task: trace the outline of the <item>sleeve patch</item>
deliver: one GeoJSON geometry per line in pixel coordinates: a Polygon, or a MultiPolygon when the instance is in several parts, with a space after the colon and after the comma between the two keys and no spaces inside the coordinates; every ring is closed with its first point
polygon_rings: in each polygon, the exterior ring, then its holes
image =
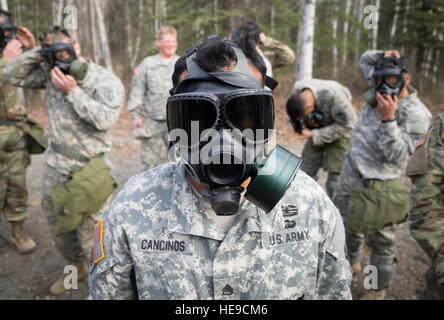
{"type": "Polygon", "coordinates": [[[93,256],[94,263],[96,264],[104,258],[105,256],[103,248],[103,225],[104,221],[102,218],[99,223],[95,226],[94,235],[93,256]]]}

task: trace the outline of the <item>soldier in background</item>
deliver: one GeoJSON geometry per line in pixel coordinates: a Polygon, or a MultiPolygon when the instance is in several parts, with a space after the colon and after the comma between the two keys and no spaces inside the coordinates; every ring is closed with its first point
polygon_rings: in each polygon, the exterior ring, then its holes
{"type": "Polygon", "coordinates": [[[304,147],[302,155],[303,161],[301,169],[315,179],[318,171],[322,167],[328,174],[326,185],[328,195],[332,198],[341,170],[345,155],[349,151],[350,139],[357,117],[352,101],[352,97],[350,91],[336,81],[315,79],[303,81],[297,81],[293,87],[292,94],[286,105],[287,112],[290,118],[296,133],[303,139],[308,139],[304,147]]]}
{"type": "Polygon", "coordinates": [[[238,42],[241,39],[245,39],[251,43],[256,49],[264,61],[267,68],[267,76],[273,77],[273,68],[279,68],[290,64],[295,61],[295,54],[293,50],[283,43],[270,37],[266,36],[259,26],[259,25],[252,21],[247,21],[245,19],[239,27],[232,31],[231,38],[234,42],[238,42]]]}
{"type": "Polygon", "coordinates": [[[396,265],[395,242],[395,225],[406,220],[408,208],[409,190],[400,179],[417,142],[429,126],[431,118],[430,112],[417,96],[417,91],[410,85],[411,77],[404,59],[397,50],[385,51],[366,51],[361,57],[360,66],[366,78],[373,87],[366,97],[366,103],[360,114],[351,138],[350,150],[345,159],[334,197],[334,201],[344,218],[346,230],[348,255],[351,261],[353,271],[357,273],[362,270],[361,261],[364,242],[372,249],[370,263],[377,268],[378,286],[367,291],[361,299],[378,300],[385,299],[386,290],[394,277],[396,265]]]}
{"type": "MultiPolygon", "coordinates": [[[[35,250],[36,244],[24,229],[24,223],[28,214],[27,208],[26,169],[30,163],[30,156],[27,139],[26,108],[19,102],[17,88],[3,82],[1,76],[6,65],[22,53],[22,46],[31,49],[35,46],[35,41],[32,37],[29,41],[16,33],[16,28],[8,12],[0,10],[0,49],[2,53],[0,60],[0,171],[0,203],[1,209],[12,226],[12,234],[8,241],[22,254],[29,253],[35,250]]],[[[30,33],[25,27],[18,27],[23,32],[30,33]]]]}
{"type": "MultiPolygon", "coordinates": [[[[48,114],[51,144],[46,156],[43,183],[42,209],[46,216],[56,247],[69,263],[77,268],[79,282],[86,280],[88,272],[88,260],[92,245],[93,228],[96,222],[96,216],[116,187],[115,182],[111,175],[109,166],[103,155],[111,150],[112,143],[109,131],[118,120],[125,97],[124,87],[116,76],[102,67],[82,57],[79,43],[73,40],[67,31],[58,27],[40,36],[41,45],[23,54],[10,63],[6,68],[3,75],[4,81],[16,86],[35,89],[46,89],[46,103],[48,114]]],[[[62,294],[67,290],[64,285],[64,276],[51,285],[50,292],[55,295],[62,294]]]]}
{"type": "Polygon", "coordinates": [[[407,174],[412,180],[410,203],[410,210],[409,219],[411,220],[410,229],[411,234],[431,259],[431,265],[426,274],[426,285],[424,298],[429,299],[444,300],[444,112],[441,112],[436,118],[427,134],[422,137],[416,146],[416,150],[412,157],[407,168],[407,174]]]}
{"type": "Polygon", "coordinates": [[[147,57],[137,68],[132,79],[130,98],[128,105],[128,109],[131,113],[133,127],[137,128],[135,131],[136,138],[141,140],[140,156],[142,167],[142,171],[148,170],[167,162],[167,151],[168,145],[167,130],[165,114],[165,107],[169,92],[172,86],[171,81],[171,75],[173,74],[174,66],[178,58],[176,54],[177,46],[177,31],[172,27],[161,27],[158,34],[157,44],[159,47],[159,53],[155,55],[147,57]]]}

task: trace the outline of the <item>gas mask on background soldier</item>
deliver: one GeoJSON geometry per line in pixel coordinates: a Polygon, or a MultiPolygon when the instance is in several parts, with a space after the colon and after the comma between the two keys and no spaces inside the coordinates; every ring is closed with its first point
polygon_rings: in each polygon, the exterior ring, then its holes
{"type": "Polygon", "coordinates": [[[383,57],[377,62],[372,79],[372,88],[364,94],[364,100],[373,108],[377,107],[376,96],[377,91],[382,95],[386,94],[392,97],[399,96],[406,83],[404,73],[409,72],[404,57],[399,58],[393,57],[383,57]]]}
{"type": "Polygon", "coordinates": [[[0,51],[3,51],[7,44],[13,40],[17,39],[16,33],[17,29],[17,27],[14,23],[10,17],[1,16],[4,18],[4,19],[2,23],[0,23],[0,51]],[[8,35],[5,35],[6,31],[9,31],[8,35]]]}
{"type": "Polygon", "coordinates": [[[312,129],[323,127],[324,125],[323,123],[324,117],[323,113],[317,110],[315,110],[309,114],[301,119],[295,119],[291,118],[291,123],[295,132],[302,135],[302,131],[305,127],[306,128],[311,130],[312,129]]]}
{"type": "MultiPolygon", "coordinates": [[[[167,122],[170,139],[178,137],[176,129],[186,133],[186,138],[175,142],[174,146],[180,148],[181,158],[189,175],[198,182],[206,184],[208,188],[203,190],[202,194],[210,203],[217,215],[233,215],[238,212],[241,195],[244,190],[241,184],[251,177],[245,196],[250,201],[268,213],[284,195],[297,173],[301,160],[278,145],[266,158],[263,145],[272,138],[274,131],[274,101],[272,92],[264,89],[255,76],[251,73],[244,52],[233,43],[229,42],[237,55],[237,64],[233,70],[225,72],[207,72],[201,69],[194,60],[198,48],[195,47],[187,51],[187,65],[188,75],[178,86],[167,102],[167,122]],[[193,131],[193,124],[199,127],[193,131]]],[[[274,89],[276,83],[270,88],[274,89]]]]}
{"type": "Polygon", "coordinates": [[[58,32],[62,32],[67,38],[71,38],[69,34],[66,30],[56,26],[52,32],[48,33],[43,33],[39,38],[42,43],[42,57],[48,65],[50,69],[57,67],[65,74],[68,74],[72,76],[78,81],[83,80],[86,76],[88,69],[88,64],[79,60],[75,52],[73,45],[70,43],[61,42],[57,35],[58,32]],[[53,33],[57,41],[49,45],[43,43],[46,37],[53,33]]]}

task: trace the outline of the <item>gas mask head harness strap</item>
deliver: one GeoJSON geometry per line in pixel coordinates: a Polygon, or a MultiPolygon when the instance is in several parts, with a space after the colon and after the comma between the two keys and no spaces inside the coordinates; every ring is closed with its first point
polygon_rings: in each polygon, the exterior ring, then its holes
{"type": "Polygon", "coordinates": [[[199,135],[206,129],[213,129],[213,134],[209,137],[200,136],[197,143],[188,140],[178,145],[186,150],[185,154],[181,152],[181,158],[190,177],[197,182],[205,185],[201,193],[210,203],[217,215],[233,215],[238,212],[241,193],[246,190],[241,186],[247,179],[251,178],[245,197],[268,213],[282,197],[293,180],[300,165],[301,160],[279,146],[265,159],[264,154],[264,145],[272,136],[267,131],[274,129],[274,110],[273,95],[271,91],[263,89],[262,85],[250,70],[246,57],[240,48],[232,42],[225,42],[232,47],[237,59],[236,65],[231,71],[213,72],[206,72],[195,62],[197,47],[188,50],[186,59],[188,75],[175,89],[167,104],[167,121],[170,138],[174,129],[180,129],[186,132],[188,136],[192,134],[192,122],[196,121],[200,127],[199,135]],[[225,129],[237,129],[247,131],[266,131],[263,136],[243,134],[237,136],[225,129]],[[198,156],[193,158],[197,151],[198,156]]]}
{"type": "Polygon", "coordinates": [[[57,67],[65,74],[69,74],[79,81],[83,80],[86,76],[88,69],[88,64],[79,60],[74,49],[71,37],[66,30],[56,26],[52,31],[43,33],[39,38],[42,44],[42,56],[50,69],[57,67]],[[52,38],[51,41],[47,41],[48,36],[52,38]],[[64,35],[63,40],[65,41],[62,41],[61,35],[64,35]]]}
{"type": "Polygon", "coordinates": [[[1,11],[3,12],[0,12],[0,20],[1,18],[0,27],[0,52],[2,52],[8,43],[12,41],[17,39],[16,33],[17,31],[17,26],[16,26],[11,18],[11,15],[5,11],[1,11]],[[6,31],[9,31],[8,35],[5,35],[6,31]]]}

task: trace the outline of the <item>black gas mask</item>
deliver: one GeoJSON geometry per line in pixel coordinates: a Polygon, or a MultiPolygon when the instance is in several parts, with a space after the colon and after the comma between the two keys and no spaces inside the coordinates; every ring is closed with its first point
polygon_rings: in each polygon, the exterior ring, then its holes
{"type": "Polygon", "coordinates": [[[4,19],[4,20],[0,25],[0,51],[3,51],[7,44],[13,40],[17,40],[16,31],[17,33],[17,27],[14,23],[11,18],[8,17],[4,19]],[[4,34],[9,30],[8,35],[4,34]]]}
{"type": "Polygon", "coordinates": [[[399,96],[406,83],[404,74],[408,72],[407,66],[404,57],[399,58],[393,57],[382,57],[378,62],[375,68],[372,78],[372,89],[368,91],[364,94],[364,98],[369,105],[373,107],[377,107],[376,96],[376,92],[378,92],[382,95],[386,94],[392,97],[399,96]]]}
{"type": "Polygon", "coordinates": [[[314,111],[302,118],[302,119],[298,118],[294,119],[290,115],[291,119],[290,121],[292,125],[295,132],[299,134],[302,134],[302,130],[305,128],[310,129],[308,130],[319,128],[324,126],[323,123],[324,117],[323,113],[317,110],[314,110],[314,111]]]}
{"type": "Polygon", "coordinates": [[[57,67],[65,74],[69,74],[79,81],[84,79],[87,73],[88,69],[88,64],[83,62],[78,59],[72,44],[60,42],[56,42],[50,46],[45,46],[42,51],[42,56],[48,65],[50,69],[57,67]]]}
{"type": "Polygon", "coordinates": [[[279,146],[266,158],[264,152],[264,146],[274,135],[274,100],[272,92],[264,89],[257,79],[250,71],[246,58],[241,49],[232,43],[237,59],[236,67],[232,71],[222,72],[206,72],[200,68],[194,60],[197,48],[187,52],[187,64],[188,76],[180,83],[167,103],[167,121],[170,140],[175,147],[179,147],[182,160],[189,175],[198,182],[208,186],[201,194],[208,199],[217,215],[232,215],[238,212],[241,193],[246,190],[240,185],[249,178],[252,179],[245,194],[246,198],[269,213],[283,195],[296,174],[301,160],[279,146]],[[271,176],[271,169],[279,170],[277,181],[266,180],[271,176]],[[275,161],[284,157],[284,163],[275,161]],[[281,172],[285,167],[285,180],[281,172]],[[268,187],[275,188],[268,191],[268,187]]]}

